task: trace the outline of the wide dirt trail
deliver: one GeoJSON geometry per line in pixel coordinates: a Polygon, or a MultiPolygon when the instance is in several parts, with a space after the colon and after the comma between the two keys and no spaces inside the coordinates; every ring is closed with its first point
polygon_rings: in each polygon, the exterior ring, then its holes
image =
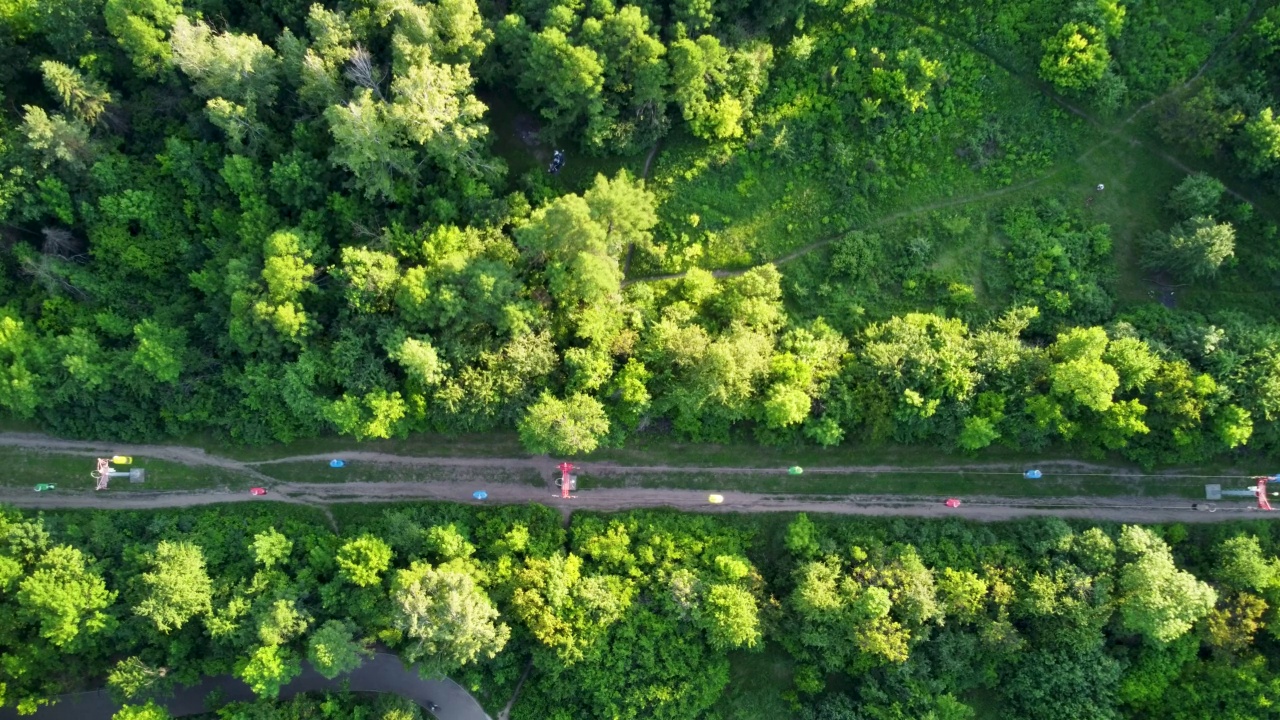
{"type": "MultiPolygon", "coordinates": [[[[167,460],[192,467],[207,466],[237,472],[270,488],[269,494],[261,497],[223,489],[191,491],[59,491],[38,494],[26,489],[0,488],[0,502],[31,508],[159,509],[242,502],[283,502],[314,506],[326,511],[331,504],[349,502],[391,502],[421,500],[476,503],[471,494],[480,489],[489,494],[485,503],[504,504],[538,502],[560,508],[567,515],[574,510],[616,511],[637,508],[662,508],[715,513],[808,512],[853,515],[902,515],[997,520],[1046,515],[1135,522],[1214,521],[1253,516],[1251,503],[1219,503],[1216,513],[1194,510],[1190,501],[1180,498],[1018,498],[966,496],[960,509],[945,508],[940,498],[897,495],[811,495],[722,491],[723,504],[709,504],[707,491],[660,488],[600,488],[579,490],[572,499],[562,500],[549,482],[546,487],[483,480],[483,470],[531,470],[550,480],[557,461],[544,457],[504,458],[435,457],[360,451],[338,453],[349,462],[395,467],[466,467],[471,480],[448,482],[355,482],[313,483],[277,481],[256,468],[275,464],[313,462],[320,468],[331,455],[308,454],[263,461],[242,461],[211,454],[200,448],[163,445],[118,445],[100,442],[63,440],[33,433],[0,433],[0,445],[85,456],[120,453],[167,460]]],[[[1005,474],[1021,476],[1019,464],[987,462],[916,467],[885,465],[810,467],[805,474],[1005,474]]],[[[581,469],[594,475],[707,473],[723,477],[727,488],[732,487],[734,477],[780,474],[786,468],[631,465],[609,462],[590,462],[581,469]]],[[[1060,459],[1038,464],[1056,475],[1081,476],[1141,477],[1133,470],[1060,459]]]]}
{"type": "Polygon", "coordinates": [[[642,508],[661,508],[714,513],[756,513],[801,512],[852,515],[901,515],[925,517],[957,517],[985,522],[1035,516],[1055,516],[1131,522],[1219,521],[1259,516],[1248,503],[1220,504],[1214,513],[1193,510],[1191,502],[1176,498],[1095,499],[1091,498],[1022,499],[987,497],[966,498],[961,508],[946,508],[939,499],[880,495],[820,496],[723,492],[723,504],[712,505],[704,491],[672,489],[608,488],[578,491],[570,500],[563,500],[548,488],[475,482],[427,482],[413,483],[278,483],[267,496],[255,497],[242,492],[216,491],[137,492],[101,494],[40,494],[10,489],[0,490],[0,502],[36,509],[155,509],[244,502],[286,502],[326,508],[331,504],[349,502],[395,502],[425,500],[478,504],[519,504],[537,502],[559,508],[566,516],[575,510],[614,511],[642,508]],[[485,489],[489,499],[476,502],[471,493],[485,489]]]}

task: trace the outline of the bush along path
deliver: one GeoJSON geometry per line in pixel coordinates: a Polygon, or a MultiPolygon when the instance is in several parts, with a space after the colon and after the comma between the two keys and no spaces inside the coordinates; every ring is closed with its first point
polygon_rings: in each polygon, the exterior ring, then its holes
{"type": "MultiPolygon", "coordinates": [[[[355,670],[330,681],[306,663],[300,676],[281,688],[280,699],[287,699],[299,693],[343,689],[358,692],[391,693],[408,698],[425,709],[437,706],[434,715],[442,720],[490,720],[479,703],[461,686],[449,679],[423,679],[415,666],[407,668],[395,654],[376,653],[355,670]]],[[[224,703],[253,701],[257,698],[244,682],[232,676],[207,677],[197,685],[178,689],[171,698],[160,701],[174,718],[202,714],[213,710],[206,703],[210,695],[216,693],[224,703]]],[[[12,708],[0,709],[0,720],[23,717],[39,720],[108,720],[122,707],[104,690],[62,695],[54,705],[41,707],[34,715],[21,716],[12,708]]]]}

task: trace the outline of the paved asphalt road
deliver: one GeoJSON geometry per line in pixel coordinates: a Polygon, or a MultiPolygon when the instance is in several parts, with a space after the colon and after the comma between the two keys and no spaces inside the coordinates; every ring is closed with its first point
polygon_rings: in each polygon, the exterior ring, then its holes
{"type": "MultiPolygon", "coordinates": [[[[429,700],[440,707],[434,714],[441,720],[491,720],[477,701],[461,686],[447,678],[440,680],[423,680],[414,668],[406,668],[397,656],[385,653],[377,653],[349,675],[327,680],[304,662],[303,673],[281,689],[280,698],[288,698],[298,693],[338,688],[348,679],[351,691],[392,693],[409,698],[425,709],[429,700]]],[[[225,702],[253,700],[255,696],[242,681],[231,676],[206,678],[197,686],[177,689],[172,697],[164,702],[173,716],[178,717],[206,712],[205,699],[212,691],[221,690],[225,702]]],[[[56,704],[43,707],[33,715],[23,716],[35,720],[108,720],[121,706],[112,700],[105,689],[61,696],[56,704]]],[[[12,709],[0,709],[0,720],[17,720],[20,716],[12,709]]]]}

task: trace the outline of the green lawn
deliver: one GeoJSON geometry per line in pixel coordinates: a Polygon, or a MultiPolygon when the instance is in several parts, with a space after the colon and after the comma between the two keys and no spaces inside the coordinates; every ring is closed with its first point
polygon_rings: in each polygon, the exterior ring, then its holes
{"type": "MultiPolygon", "coordinates": [[[[1057,448],[1036,452],[1014,450],[1001,446],[992,446],[976,454],[932,446],[908,446],[885,443],[876,444],[854,441],[831,448],[803,446],[793,448],[762,446],[745,440],[724,444],[703,444],[682,442],[665,435],[640,435],[629,441],[626,447],[601,449],[583,458],[582,462],[603,461],[621,465],[676,466],[687,468],[741,467],[784,468],[797,464],[805,468],[844,466],[869,467],[891,465],[897,468],[931,468],[964,465],[997,465],[1020,472],[1050,461],[1085,461],[1127,472],[1141,472],[1141,467],[1117,455],[1085,460],[1068,448],[1057,448]]],[[[1198,466],[1158,469],[1171,474],[1224,474],[1245,476],[1274,472],[1276,463],[1267,458],[1246,457],[1234,460],[1226,459],[1198,466]]]]}
{"type": "MultiPolygon", "coordinates": [[[[0,447],[0,462],[6,471],[0,477],[0,487],[33,487],[38,483],[52,483],[57,485],[57,491],[93,491],[96,482],[89,475],[95,468],[94,457],[11,447],[0,447]]],[[[121,466],[116,469],[139,468],[146,470],[145,483],[133,484],[126,478],[113,479],[108,487],[112,491],[150,491],[224,488],[233,489],[246,488],[255,484],[249,477],[236,472],[212,467],[190,467],[177,463],[135,455],[133,466],[121,466]]]]}
{"type": "Polygon", "coordinates": [[[259,446],[236,445],[206,437],[194,437],[172,443],[201,447],[212,453],[239,460],[251,462],[309,455],[330,455],[340,458],[343,451],[376,452],[409,456],[452,457],[528,457],[529,453],[523,449],[515,431],[499,431],[494,433],[450,436],[428,433],[415,434],[403,439],[357,441],[349,437],[334,436],[302,439],[290,443],[259,446]]]}
{"type": "Polygon", "coordinates": [[[841,230],[846,226],[837,212],[837,199],[831,196],[818,168],[780,163],[747,152],[730,152],[722,147],[708,147],[682,133],[676,133],[665,143],[652,169],[653,185],[660,199],[658,240],[669,246],[667,268],[644,267],[632,275],[684,268],[688,265],[715,269],[751,267],[841,230]]]}
{"type": "MultiPolygon", "coordinates": [[[[1163,478],[1085,477],[1066,475],[1055,477],[1049,472],[1039,480],[1025,480],[1017,472],[998,473],[964,472],[930,474],[918,471],[887,473],[847,473],[806,471],[802,476],[790,476],[782,469],[774,473],[730,476],[706,472],[637,473],[615,472],[594,475],[589,469],[580,474],[580,488],[596,487],[673,488],[705,490],[709,492],[726,491],[833,496],[852,494],[876,495],[977,496],[1044,498],[1082,497],[1177,497],[1193,499],[1204,497],[1204,483],[1214,481],[1195,478],[1171,477],[1163,478]]],[[[1242,477],[1237,484],[1243,487],[1250,484],[1242,477]]],[[[1229,479],[1223,485],[1232,486],[1229,479]]]]}
{"type": "Polygon", "coordinates": [[[353,462],[340,469],[333,469],[320,461],[278,463],[256,466],[257,470],[280,481],[289,482],[424,482],[459,481],[482,479],[487,482],[544,486],[547,481],[531,469],[508,469],[497,467],[413,466],[359,462],[353,462]]]}

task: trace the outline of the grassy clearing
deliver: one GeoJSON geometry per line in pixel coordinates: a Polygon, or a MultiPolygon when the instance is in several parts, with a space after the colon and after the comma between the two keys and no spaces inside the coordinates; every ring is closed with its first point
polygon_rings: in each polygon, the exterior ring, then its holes
{"type": "MultiPolygon", "coordinates": [[[[722,473],[704,472],[641,473],[612,472],[594,475],[589,468],[580,475],[580,487],[676,488],[705,490],[711,492],[729,490],[758,493],[827,495],[864,494],[868,495],[985,496],[1036,498],[1083,497],[1177,497],[1195,499],[1204,497],[1204,479],[1179,477],[1096,477],[1046,474],[1039,480],[1028,480],[1016,473],[959,472],[930,474],[919,471],[887,473],[851,473],[807,471],[801,476],[789,476],[783,469],[775,473],[728,476],[722,473]]],[[[1241,486],[1249,484],[1241,478],[1241,486]]]]}
{"type": "Polygon", "coordinates": [[[724,720],[779,720],[794,716],[793,704],[784,698],[784,693],[792,689],[793,661],[787,653],[772,643],[768,643],[761,652],[730,652],[730,683],[712,710],[712,714],[724,720]]]}
{"type": "Polygon", "coordinates": [[[433,482],[483,480],[487,482],[544,486],[547,481],[531,469],[513,469],[498,467],[462,467],[442,465],[434,466],[411,466],[362,462],[352,463],[341,469],[333,469],[322,463],[311,461],[280,463],[257,466],[258,471],[282,482],[331,482],[335,483],[352,482],[433,482]]]}
{"type": "MultiPolygon", "coordinates": [[[[1209,314],[1224,311],[1238,311],[1257,316],[1273,316],[1280,311],[1280,295],[1276,293],[1280,267],[1275,259],[1275,238],[1258,228],[1237,221],[1237,241],[1234,259],[1228,260],[1215,277],[1175,286],[1177,308],[1209,314]]],[[[1134,129],[1134,137],[1141,139],[1148,149],[1147,154],[1176,173],[1179,181],[1185,174],[1173,164],[1178,163],[1192,170],[1205,172],[1221,180],[1233,191],[1241,194],[1253,206],[1252,215],[1259,220],[1280,221],[1280,196],[1270,192],[1255,179],[1240,177],[1225,158],[1205,158],[1196,156],[1165,144],[1148,122],[1134,129]]],[[[1223,206],[1238,205],[1242,200],[1229,194],[1223,198],[1223,206]]],[[[1155,229],[1166,230],[1173,222],[1173,217],[1167,217],[1165,222],[1155,229]]]]}
{"type": "MultiPolygon", "coordinates": [[[[0,447],[0,462],[6,469],[0,477],[0,487],[32,487],[38,483],[55,483],[60,491],[94,490],[95,482],[89,474],[94,468],[94,457],[10,447],[0,447]]],[[[246,488],[254,484],[247,476],[232,471],[210,467],[191,467],[176,463],[134,455],[133,467],[146,469],[146,481],[141,484],[130,483],[127,478],[112,479],[110,486],[111,491],[132,491],[183,490],[221,488],[234,489],[246,488]]]]}
{"type": "Polygon", "coordinates": [[[332,455],[340,458],[343,451],[375,452],[407,456],[432,457],[529,457],[529,453],[523,449],[515,432],[508,431],[483,434],[448,436],[429,433],[417,434],[401,439],[357,441],[346,437],[328,437],[310,438],[289,443],[260,446],[241,446],[228,444],[208,438],[191,438],[181,443],[202,447],[212,453],[248,462],[278,459],[307,455],[332,455]]]}
{"type": "MultiPolygon", "coordinates": [[[[738,268],[780,257],[814,241],[884,224],[885,219],[972,196],[981,220],[990,220],[1002,207],[1034,197],[1056,198],[1086,217],[1112,226],[1116,272],[1115,292],[1119,308],[1159,301],[1162,289],[1139,264],[1135,240],[1172,223],[1163,198],[1186,173],[1170,160],[1160,141],[1143,134],[1141,122],[1121,126],[1121,112],[1106,120],[1110,127],[1101,131],[1044,96],[1035,82],[997,67],[985,53],[963,45],[958,36],[934,38],[951,66],[982,68],[982,76],[965,92],[982,96],[985,107],[1007,108],[1011,112],[974,121],[952,123],[904,171],[908,177],[899,185],[849,197],[835,197],[821,178],[823,169],[800,163],[781,162],[787,152],[769,132],[751,149],[706,148],[676,134],[659,154],[657,180],[663,197],[662,228],[671,249],[667,270],[691,264],[709,268],[738,268]],[[997,199],[989,196],[994,190],[1024,186],[997,199]],[[1099,182],[1108,188],[1101,194],[1093,189],[1099,182]],[[916,176],[915,164],[928,168],[916,176]]],[[[984,304],[1000,304],[1002,297],[982,295],[984,279],[1000,271],[992,256],[998,245],[991,233],[971,233],[963,240],[941,248],[930,269],[942,276],[974,286],[984,304]]],[[[1259,287],[1269,293],[1274,282],[1221,282],[1187,292],[1188,306],[1229,295],[1241,306],[1255,306],[1259,287]]],[[[806,259],[793,265],[793,304],[807,304],[827,273],[806,259]]],[[[886,301],[847,309],[874,315],[902,311],[903,300],[892,286],[877,294],[886,301]]],[[[1178,53],[1179,63],[1199,65],[1212,45],[1201,42],[1194,57],[1178,53]]],[[[1224,35],[1232,24],[1217,22],[1209,35],[1224,35]]],[[[902,32],[932,35],[935,31],[913,27],[902,32]]],[[[858,143],[858,129],[847,128],[858,143]]],[[[786,104],[774,109],[785,117],[786,104]]]]}
{"type": "MultiPolygon", "coordinates": [[[[653,186],[661,198],[659,240],[668,246],[668,270],[692,265],[708,268],[740,268],[769,260],[839,229],[832,216],[836,201],[822,181],[820,168],[774,162],[746,152],[735,153],[724,147],[710,147],[680,132],[665,143],[652,170],[653,186]]],[[[632,274],[643,275],[663,268],[645,267],[632,274]]]]}
{"type": "MultiPolygon", "coordinates": [[[[836,447],[826,448],[813,446],[777,447],[760,445],[748,439],[726,444],[705,444],[682,442],[668,436],[642,434],[631,439],[624,448],[603,448],[583,458],[583,462],[604,461],[625,465],[701,467],[741,467],[784,468],[798,464],[805,467],[858,466],[892,465],[898,467],[921,467],[999,463],[1029,468],[1046,461],[1079,459],[1067,450],[1028,453],[995,446],[973,456],[956,450],[928,446],[922,447],[883,443],[848,442],[836,447]]],[[[1138,467],[1117,457],[1108,457],[1104,462],[1117,468],[1134,469],[1138,467]]]]}
{"type": "Polygon", "coordinates": [[[1106,139],[1104,134],[1044,96],[1035,93],[1023,82],[979,55],[965,53],[987,71],[977,87],[987,107],[1001,107],[1000,117],[990,116],[945,138],[935,138],[937,155],[931,159],[926,172],[896,190],[873,199],[869,221],[912,212],[919,208],[941,205],[971,197],[978,198],[1030,184],[1037,184],[1054,175],[1080,155],[1106,139]]]}
{"type": "MultiPolygon", "coordinates": [[[[1055,199],[1089,224],[1106,223],[1111,229],[1116,276],[1114,291],[1120,307],[1157,301],[1158,289],[1138,263],[1136,240],[1145,234],[1171,225],[1162,198],[1186,175],[1156,155],[1121,138],[1100,139],[1085,153],[1056,165],[1051,171],[997,195],[991,192],[953,199],[952,204],[922,206],[920,212],[906,211],[866,225],[864,229],[883,239],[886,247],[899,247],[912,237],[927,237],[936,249],[927,273],[974,287],[982,309],[999,312],[1008,305],[1003,278],[1007,276],[1006,245],[997,225],[1004,209],[1039,198],[1055,199]],[[1107,188],[1100,193],[1095,189],[1099,182],[1107,188]]],[[[799,317],[823,312],[829,317],[840,317],[839,300],[848,291],[835,286],[829,266],[832,244],[784,266],[790,310],[799,317]]],[[[863,284],[876,290],[856,293],[859,309],[872,318],[922,309],[920,299],[904,293],[898,285],[868,278],[863,284]]]]}
{"type": "MultiPolygon", "coordinates": [[[[920,127],[842,128],[849,135],[819,153],[796,149],[816,142],[803,128],[808,107],[804,99],[781,92],[764,114],[767,131],[748,149],[700,144],[677,132],[666,142],[655,166],[654,183],[661,197],[659,239],[668,245],[667,272],[688,265],[719,269],[743,267],[777,258],[818,240],[877,223],[877,219],[968,196],[989,193],[1052,171],[1055,162],[1071,158],[1102,137],[1084,122],[1035,92],[1029,93],[1026,81],[997,66],[990,58],[907,18],[881,17],[958,69],[936,99],[945,121],[919,119],[920,127]],[[989,115],[992,106],[1011,109],[998,118],[989,115]],[[838,190],[837,175],[844,179],[857,177],[838,190]]],[[[646,267],[632,276],[660,270],[646,267]]]]}
{"type": "Polygon", "coordinates": [[[1140,267],[1136,242],[1142,236],[1170,224],[1163,199],[1185,175],[1148,150],[1118,136],[1062,168],[1054,182],[1046,186],[1046,191],[1079,207],[1082,214],[1091,221],[1106,223],[1111,229],[1116,274],[1115,295],[1120,306],[1154,302],[1156,286],[1149,279],[1150,274],[1140,267]],[[1095,189],[1099,183],[1106,187],[1101,193],[1095,189]]]}

